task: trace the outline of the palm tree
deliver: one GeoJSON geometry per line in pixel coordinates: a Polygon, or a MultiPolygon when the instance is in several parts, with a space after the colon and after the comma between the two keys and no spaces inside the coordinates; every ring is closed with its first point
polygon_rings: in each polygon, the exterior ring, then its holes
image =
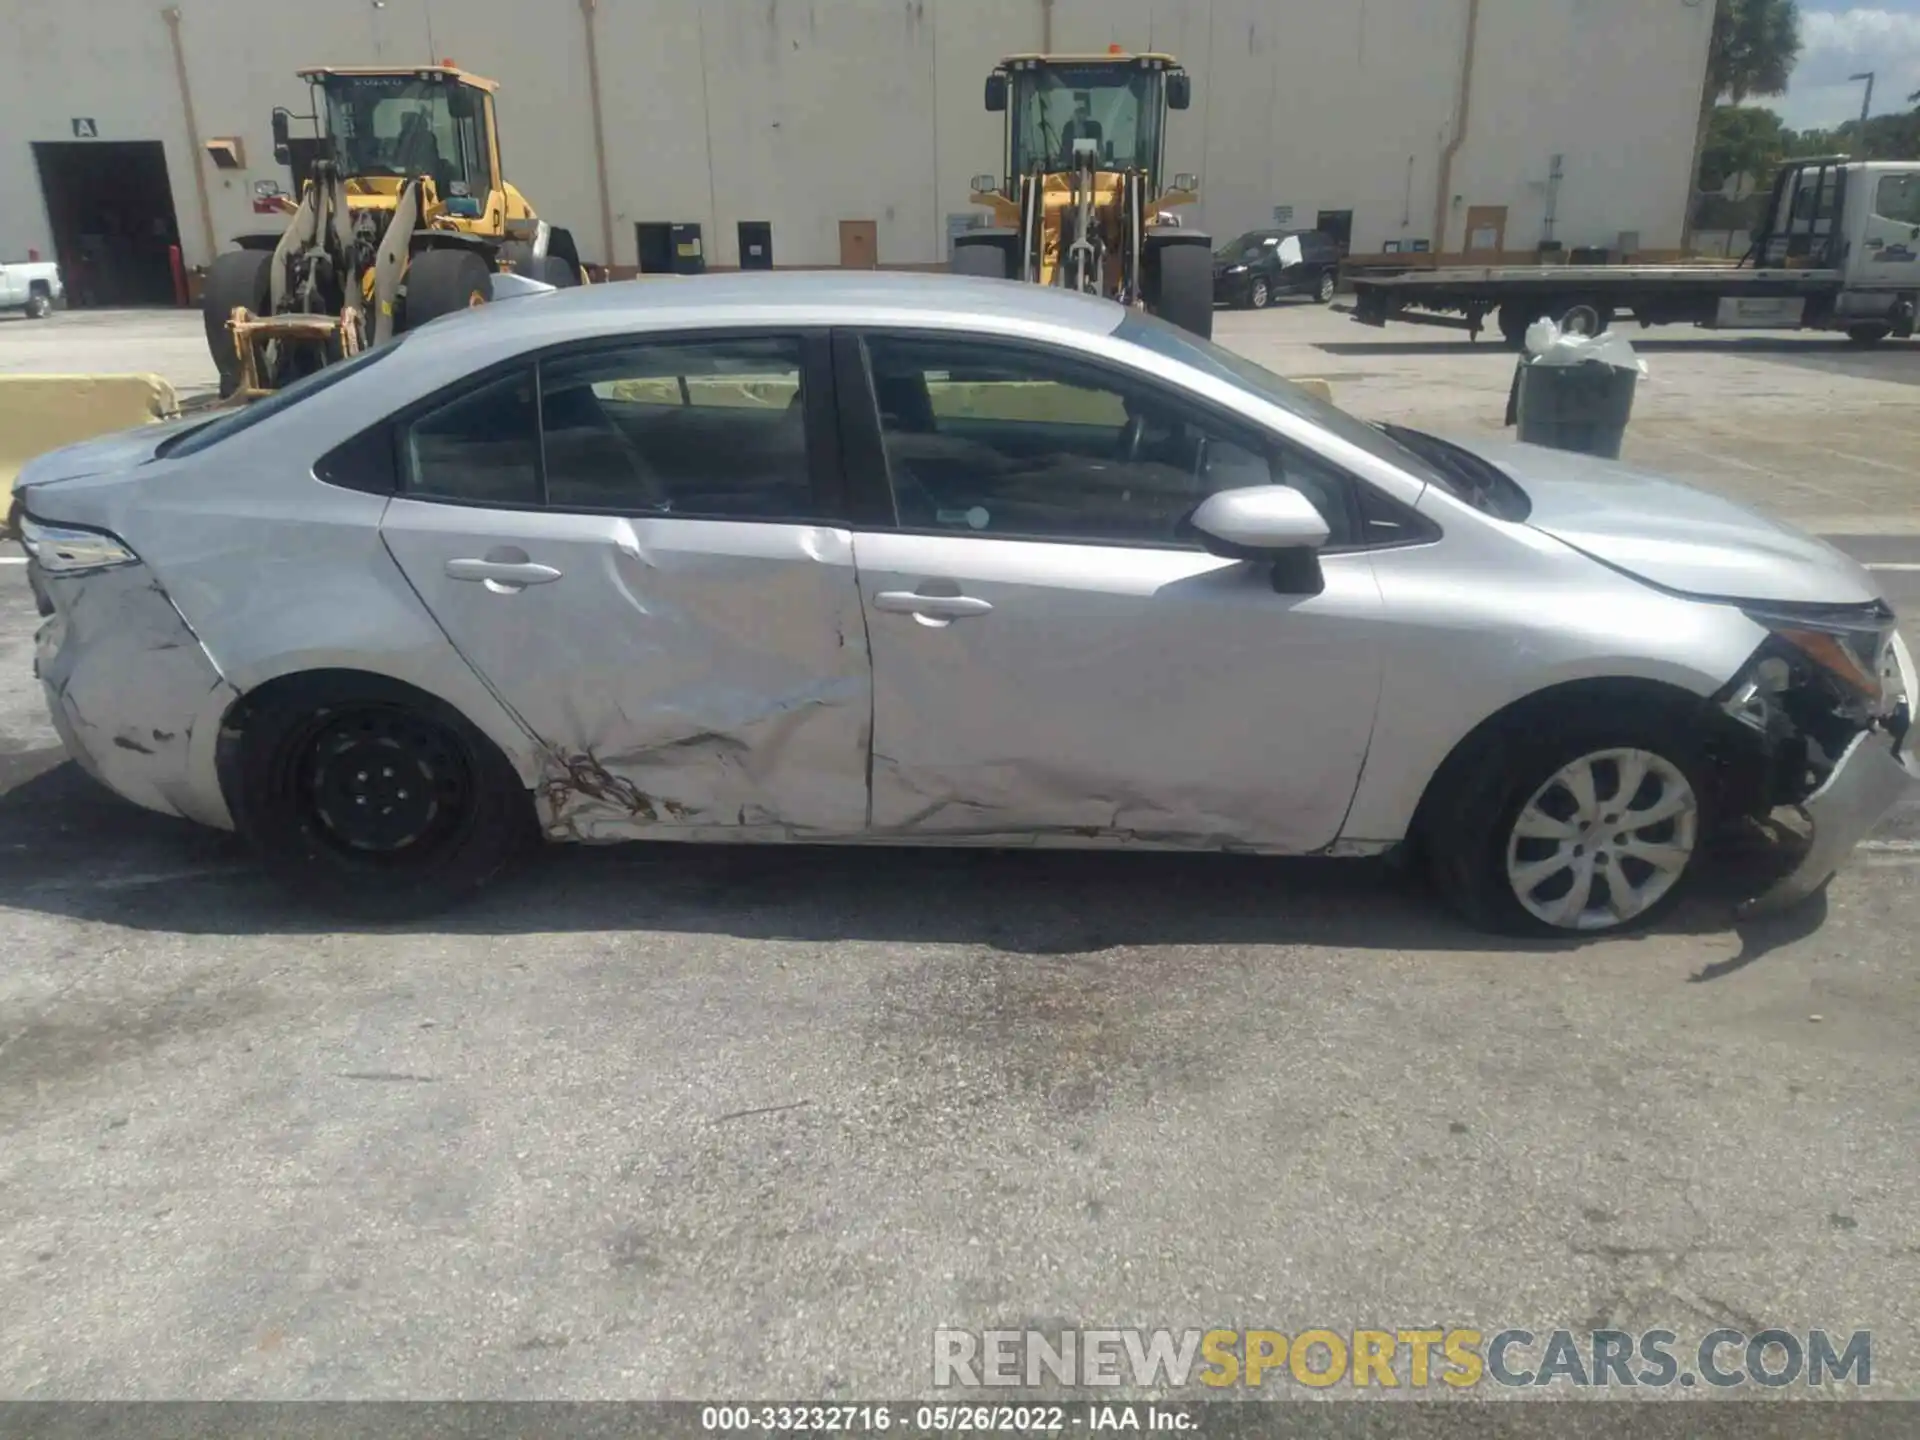
{"type": "Polygon", "coordinates": [[[1687,216],[1683,225],[1682,247],[1691,244],[1693,196],[1714,110],[1723,100],[1737,105],[1750,97],[1771,97],[1784,93],[1801,50],[1800,18],[1796,0],[1715,0],[1711,38],[1689,175],[1687,216]]]}

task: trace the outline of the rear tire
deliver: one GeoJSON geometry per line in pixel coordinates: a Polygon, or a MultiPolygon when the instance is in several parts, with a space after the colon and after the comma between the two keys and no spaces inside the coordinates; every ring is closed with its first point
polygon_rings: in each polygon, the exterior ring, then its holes
{"type": "Polygon", "coordinates": [[[430,249],[413,256],[406,275],[405,329],[412,329],[445,315],[484,304],[490,299],[492,271],[485,259],[469,249],[430,249]]]}
{"type": "Polygon", "coordinates": [[[207,274],[202,293],[203,320],[210,354],[220,376],[220,396],[231,396],[238,387],[241,367],[228,324],[233,309],[243,307],[255,315],[265,315],[270,307],[270,279],[273,251],[240,249],[218,254],[207,274]]]}
{"type": "Polygon", "coordinates": [[[1213,324],[1212,254],[1205,245],[1183,244],[1163,246],[1158,253],[1159,278],[1156,311],[1165,320],[1205,339],[1211,339],[1213,324]]]}
{"type": "Polygon", "coordinates": [[[1009,277],[1008,255],[1000,245],[976,244],[956,244],[950,262],[950,272],[957,275],[966,275],[984,278],[1005,279],[1009,277]]]}
{"type": "Polygon", "coordinates": [[[1498,325],[1503,339],[1509,347],[1518,350],[1524,348],[1526,332],[1533,320],[1540,317],[1531,313],[1534,307],[1521,303],[1509,301],[1501,306],[1498,313],[1498,325]]]}
{"type": "Polygon", "coordinates": [[[52,305],[50,297],[46,293],[35,292],[29,296],[24,309],[25,318],[32,320],[38,320],[46,318],[51,313],[52,305]]]}
{"type": "Polygon", "coordinates": [[[1677,903],[1701,868],[1701,851],[1713,822],[1709,769],[1682,701],[1644,695],[1584,698],[1490,727],[1447,760],[1423,801],[1417,835],[1434,888],[1444,903],[1478,928],[1513,934],[1573,938],[1623,933],[1654,923],[1677,903]],[[1571,791],[1556,785],[1556,778],[1588,762],[1596,799],[1593,833],[1584,833],[1571,791]],[[1557,922],[1543,916],[1577,884],[1580,845],[1591,886],[1591,908],[1557,922]],[[1646,895],[1646,904],[1617,916],[1606,903],[1615,893],[1605,882],[1615,873],[1646,895]],[[1685,803],[1684,811],[1658,822],[1633,825],[1633,812],[1654,815],[1663,796],[1685,803]],[[1620,786],[1627,765],[1644,767],[1644,777],[1631,795],[1607,790],[1605,776],[1620,786]],[[1625,834],[1641,854],[1659,855],[1665,868],[1629,854],[1624,861],[1608,841],[1625,834]],[[1537,831],[1555,820],[1570,826],[1565,837],[1540,839],[1537,831]],[[1540,875],[1528,888],[1512,878],[1530,866],[1540,875]]]}
{"type": "Polygon", "coordinates": [[[1336,290],[1336,277],[1332,270],[1322,272],[1315,288],[1315,297],[1318,303],[1325,305],[1331,303],[1334,298],[1336,290]]]}
{"type": "Polygon", "coordinates": [[[344,678],[297,685],[262,703],[246,720],[236,778],[235,821],[277,880],[321,908],[372,920],[431,914],[470,895],[503,868],[537,833],[527,793],[501,752],[450,707],[376,679],[344,678]]]}
{"type": "Polygon", "coordinates": [[[1846,330],[1847,339],[1853,344],[1862,347],[1876,344],[1888,337],[1892,332],[1892,326],[1880,323],[1853,325],[1846,330]]]}

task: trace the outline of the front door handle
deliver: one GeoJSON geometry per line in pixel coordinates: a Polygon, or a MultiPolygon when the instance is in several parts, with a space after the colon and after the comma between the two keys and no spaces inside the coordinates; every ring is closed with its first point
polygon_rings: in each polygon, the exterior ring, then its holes
{"type": "Polygon", "coordinates": [[[530,585],[549,583],[562,577],[562,572],[556,568],[535,562],[495,560],[482,558],[457,558],[446,561],[445,574],[453,580],[485,583],[489,589],[516,591],[530,585]]]}
{"type": "Polygon", "coordinates": [[[875,608],[886,612],[911,614],[927,618],[947,620],[985,614],[994,608],[989,602],[975,597],[960,595],[929,595],[912,592],[894,591],[875,594],[874,601],[875,608]]]}

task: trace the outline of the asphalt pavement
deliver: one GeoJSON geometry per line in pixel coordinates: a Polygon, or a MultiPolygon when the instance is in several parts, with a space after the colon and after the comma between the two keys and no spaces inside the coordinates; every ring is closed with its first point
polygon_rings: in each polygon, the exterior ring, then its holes
{"type": "MultiPolygon", "coordinates": [[[[1904,809],[1809,907],[1771,921],[1733,925],[1751,857],[1729,858],[1674,919],[1644,938],[1544,946],[1498,942],[1449,921],[1416,886],[1379,864],[1211,857],[637,846],[549,853],[457,914],[395,929],[339,928],[268,887],[230,839],[123,805],[61,755],[29,675],[34,614],[14,549],[0,553],[0,1397],[127,1398],[895,1396],[928,1392],[935,1326],[1381,1327],[1872,1330],[1875,1394],[1920,1397],[1920,1116],[1911,1075],[1920,998],[1920,823],[1904,809]]],[[[1920,540],[1876,531],[1849,490],[1824,528],[1874,570],[1901,611],[1920,618],[1920,540]]],[[[1389,389],[1366,358],[1346,358],[1356,389],[1389,389]]]]}

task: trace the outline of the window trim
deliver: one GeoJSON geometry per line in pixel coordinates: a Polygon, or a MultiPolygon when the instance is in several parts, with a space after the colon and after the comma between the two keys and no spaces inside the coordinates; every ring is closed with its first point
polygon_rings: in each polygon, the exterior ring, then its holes
{"type": "Polygon", "coordinates": [[[632,331],[560,341],[494,362],[405,405],[328,452],[329,456],[361,442],[372,430],[387,429],[394,459],[392,498],[465,509],[660,520],[716,521],[751,524],[847,527],[847,500],[841,474],[838,411],[829,329],[818,326],[737,326],[632,331]],[[766,339],[799,341],[805,456],[809,488],[818,513],[808,517],[779,518],[685,512],[661,513],[614,507],[556,507],[549,503],[543,405],[538,404],[542,362],[655,345],[716,343],[766,339]],[[509,503],[420,493],[412,488],[412,460],[405,442],[407,428],[423,416],[459,401],[512,373],[530,369],[535,390],[536,459],[539,500],[526,503],[509,503]]]}
{"type": "MultiPolygon", "coordinates": [[[[1197,540],[1135,541],[1093,537],[1004,534],[901,525],[886,455],[867,340],[872,337],[976,343],[1064,360],[1127,385],[1164,396],[1234,439],[1273,458],[1289,449],[1300,451],[1341,481],[1351,534],[1362,536],[1366,527],[1358,489],[1368,482],[1315,449],[1223,407],[1203,395],[1098,355],[1015,336],[882,325],[834,328],[833,347],[849,507],[857,528],[879,528],[902,534],[987,541],[1093,546],[1111,549],[1206,553],[1197,540]]],[[[1375,487],[1367,486],[1380,500],[1412,516],[1423,532],[1416,537],[1368,543],[1364,539],[1322,547],[1317,554],[1333,556],[1434,544],[1442,535],[1437,523],[1375,487]]]]}

